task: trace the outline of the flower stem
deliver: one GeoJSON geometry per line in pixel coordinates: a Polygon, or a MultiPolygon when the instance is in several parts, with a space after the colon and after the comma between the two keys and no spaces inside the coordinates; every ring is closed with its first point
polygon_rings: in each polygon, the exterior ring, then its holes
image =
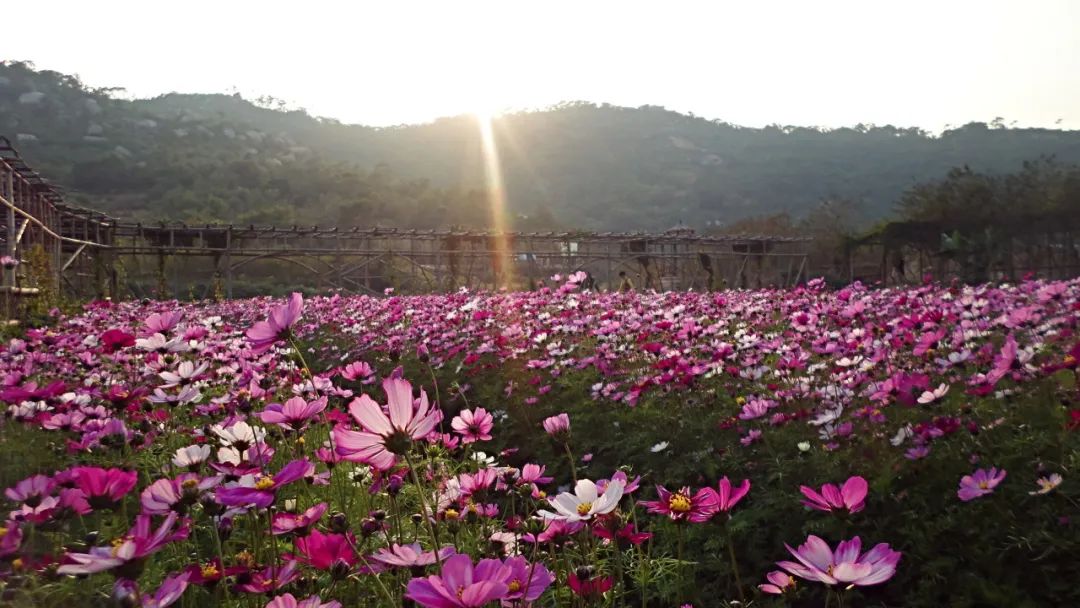
{"type": "Polygon", "coordinates": [[[569,462],[573,480],[576,486],[578,479],[576,469],[576,465],[573,454],[571,450],[568,442],[564,442],[563,446],[569,462]]]}
{"type": "Polygon", "coordinates": [[[746,605],[746,597],[741,582],[741,578],[735,553],[733,540],[726,520],[724,526],[726,541],[736,587],[741,602],[746,605]]]}
{"type": "Polygon", "coordinates": [[[437,566],[441,571],[441,560],[440,551],[441,547],[439,541],[436,527],[433,521],[434,511],[429,512],[424,488],[420,482],[411,458],[407,451],[404,455],[413,481],[418,490],[421,503],[422,515],[427,523],[433,539],[435,557],[437,566]]]}

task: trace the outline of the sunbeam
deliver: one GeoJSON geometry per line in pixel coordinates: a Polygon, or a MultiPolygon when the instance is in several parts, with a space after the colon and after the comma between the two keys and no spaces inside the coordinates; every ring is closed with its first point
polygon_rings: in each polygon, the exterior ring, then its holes
{"type": "Polygon", "coordinates": [[[513,286],[513,262],[508,235],[509,228],[506,218],[506,198],[497,145],[495,138],[492,115],[485,112],[475,112],[476,118],[479,127],[485,184],[492,225],[495,235],[492,239],[492,268],[496,287],[513,286]]]}

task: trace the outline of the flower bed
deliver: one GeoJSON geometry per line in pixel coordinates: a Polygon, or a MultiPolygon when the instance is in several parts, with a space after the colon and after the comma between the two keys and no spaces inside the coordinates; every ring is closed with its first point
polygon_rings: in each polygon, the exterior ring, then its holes
{"type": "Polygon", "coordinates": [[[1080,282],[1027,282],[1017,285],[825,290],[817,281],[799,289],[698,293],[598,293],[581,290],[574,275],[535,292],[369,297],[262,299],[216,303],[97,303],[9,343],[0,357],[7,417],[0,434],[7,517],[0,534],[0,593],[16,605],[86,604],[271,606],[402,605],[434,606],[690,605],[1071,605],[1080,603],[1076,496],[1071,473],[1078,463],[1077,361],[1080,282]]]}

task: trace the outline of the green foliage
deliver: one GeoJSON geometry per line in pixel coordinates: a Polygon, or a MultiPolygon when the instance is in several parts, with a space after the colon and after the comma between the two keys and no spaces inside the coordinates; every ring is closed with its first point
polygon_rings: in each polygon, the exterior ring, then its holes
{"type": "MultiPolygon", "coordinates": [[[[443,118],[427,124],[378,129],[312,117],[302,111],[283,111],[271,100],[247,101],[236,95],[170,95],[133,101],[112,97],[109,90],[90,90],[72,76],[37,71],[23,62],[0,63],[0,133],[35,135],[19,147],[39,171],[73,190],[90,206],[128,217],[206,222],[363,225],[380,224],[424,228],[454,224],[484,226],[490,224],[479,130],[473,116],[443,118]],[[35,103],[20,103],[19,96],[31,90],[45,94],[35,103]]],[[[961,164],[992,174],[1012,170],[1027,160],[1053,154],[1064,162],[1080,162],[1080,133],[1059,130],[991,128],[977,122],[933,136],[919,129],[861,125],[833,130],[775,125],[757,129],[689,116],[652,106],[632,108],[576,102],[496,118],[494,128],[511,219],[525,229],[547,230],[564,225],[592,229],[663,229],[681,220],[696,226],[725,225],[750,215],[805,214],[821,200],[863,200],[868,218],[881,218],[913,183],[935,179],[961,164]]],[[[972,201],[981,195],[973,184],[972,201]]]]}

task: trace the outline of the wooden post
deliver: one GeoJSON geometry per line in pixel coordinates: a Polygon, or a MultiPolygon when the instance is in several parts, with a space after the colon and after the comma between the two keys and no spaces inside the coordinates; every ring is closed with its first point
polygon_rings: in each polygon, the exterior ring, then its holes
{"type": "Polygon", "coordinates": [[[229,225],[226,230],[225,241],[224,263],[225,267],[225,283],[226,299],[233,299],[233,271],[231,254],[232,248],[232,238],[233,226],[229,225]]]}

